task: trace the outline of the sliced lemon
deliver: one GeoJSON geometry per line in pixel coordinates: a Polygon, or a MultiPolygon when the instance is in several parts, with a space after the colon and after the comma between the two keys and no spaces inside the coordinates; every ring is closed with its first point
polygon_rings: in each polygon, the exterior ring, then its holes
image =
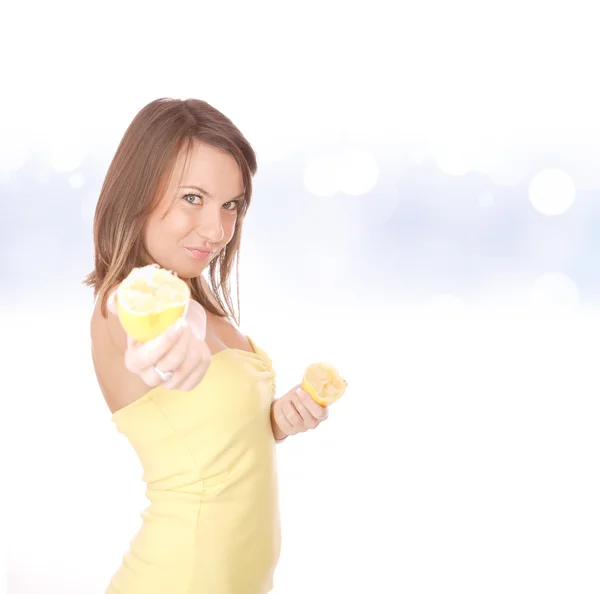
{"type": "Polygon", "coordinates": [[[164,331],[186,313],[190,297],[190,289],[186,283],[171,272],[156,265],[150,265],[142,267],[134,268],[123,281],[117,290],[117,304],[118,316],[123,327],[127,333],[139,342],[145,342],[154,338],[164,331]]]}
{"type": "Polygon", "coordinates": [[[331,364],[323,362],[310,364],[306,369],[302,381],[302,387],[313,399],[316,402],[322,406],[328,406],[342,396],[345,391],[347,385],[346,381],[331,364]]]}

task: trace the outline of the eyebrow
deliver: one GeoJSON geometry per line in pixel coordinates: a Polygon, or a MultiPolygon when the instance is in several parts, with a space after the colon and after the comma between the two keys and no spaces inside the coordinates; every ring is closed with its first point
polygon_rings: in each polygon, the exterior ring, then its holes
{"type": "MultiPolygon", "coordinates": [[[[206,196],[210,198],[214,198],[213,197],[209,192],[198,186],[192,185],[182,185],[184,186],[179,186],[179,189],[193,189],[206,196]]],[[[241,194],[230,199],[227,202],[238,199],[242,198],[245,196],[245,192],[242,192],[241,194]]]]}

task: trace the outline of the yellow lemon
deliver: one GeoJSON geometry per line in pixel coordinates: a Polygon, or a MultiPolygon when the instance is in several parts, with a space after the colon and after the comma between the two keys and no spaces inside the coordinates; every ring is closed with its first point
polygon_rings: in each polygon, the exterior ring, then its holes
{"type": "Polygon", "coordinates": [[[328,363],[320,362],[309,365],[305,371],[302,382],[302,389],[306,391],[313,399],[316,402],[322,406],[327,406],[341,397],[345,391],[347,384],[346,380],[342,378],[335,367],[328,363]]]}
{"type": "Polygon", "coordinates": [[[187,284],[171,272],[156,265],[149,265],[142,267],[134,268],[122,282],[117,290],[117,304],[118,316],[125,331],[138,342],[145,342],[154,338],[163,332],[186,313],[190,297],[190,290],[187,284]]]}

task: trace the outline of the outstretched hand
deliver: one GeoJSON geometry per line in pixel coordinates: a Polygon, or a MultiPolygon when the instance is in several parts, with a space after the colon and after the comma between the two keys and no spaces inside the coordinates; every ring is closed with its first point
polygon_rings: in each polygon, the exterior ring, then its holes
{"type": "MultiPolygon", "coordinates": [[[[129,371],[136,374],[150,387],[161,386],[165,389],[175,389],[188,391],[196,387],[204,377],[211,361],[211,351],[204,340],[206,321],[206,315],[200,304],[194,301],[190,301],[186,314],[157,337],[145,343],[139,343],[127,334],[127,349],[125,353],[125,365],[129,371]]],[[[113,314],[117,313],[116,302],[117,296],[114,290],[107,302],[108,308],[113,314]]]]}

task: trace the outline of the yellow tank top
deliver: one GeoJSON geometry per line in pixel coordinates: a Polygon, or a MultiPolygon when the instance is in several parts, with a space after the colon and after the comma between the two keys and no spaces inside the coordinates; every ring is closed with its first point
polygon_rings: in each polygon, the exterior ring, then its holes
{"type": "Polygon", "coordinates": [[[142,513],[143,522],[108,587],[107,594],[263,594],[272,590],[274,570],[280,553],[280,530],[275,445],[270,420],[270,407],[275,391],[275,375],[270,358],[249,339],[254,350],[226,349],[215,354],[204,378],[196,388],[188,392],[155,388],[112,415],[118,431],[125,435],[139,456],[150,505],[142,513]]]}

